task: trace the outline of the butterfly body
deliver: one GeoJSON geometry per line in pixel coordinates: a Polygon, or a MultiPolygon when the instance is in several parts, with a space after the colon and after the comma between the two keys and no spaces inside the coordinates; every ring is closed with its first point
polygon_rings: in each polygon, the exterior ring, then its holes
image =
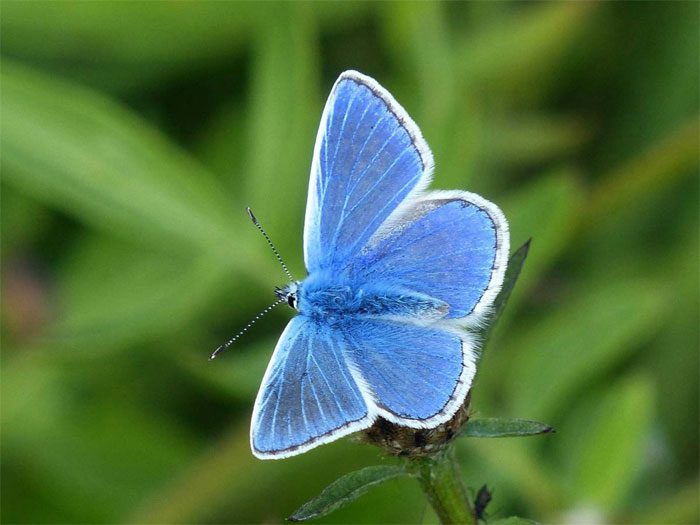
{"type": "Polygon", "coordinates": [[[329,325],[334,325],[360,317],[378,317],[382,318],[401,317],[419,319],[434,319],[444,316],[448,311],[448,305],[442,301],[423,294],[388,283],[364,283],[338,280],[322,273],[310,275],[304,282],[295,283],[295,297],[293,301],[299,314],[329,325]]]}
{"type": "Polygon", "coordinates": [[[509,244],[507,224],[499,208],[480,196],[462,191],[424,191],[432,175],[433,157],[414,122],[386,90],[369,77],[350,70],[338,78],[324,110],[313,156],[304,232],[304,253],[308,277],[276,290],[277,295],[298,311],[280,338],[262,382],[253,413],[251,444],[254,455],[264,459],[287,457],[369,427],[379,418],[412,428],[432,428],[450,419],[463,403],[475,374],[476,343],[466,328],[483,322],[502,284],[509,244]]]}

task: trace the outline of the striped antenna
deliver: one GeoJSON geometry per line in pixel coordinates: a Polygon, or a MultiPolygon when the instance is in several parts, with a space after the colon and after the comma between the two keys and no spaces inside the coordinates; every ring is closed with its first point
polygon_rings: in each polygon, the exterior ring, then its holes
{"type": "Polygon", "coordinates": [[[281,256],[268,235],[253,213],[250,207],[247,207],[247,212],[250,218],[253,223],[262,234],[266,240],[269,246],[273,252],[291,282],[295,282],[294,278],[286,265],[283,260],[281,256]]]}
{"type": "Polygon", "coordinates": [[[266,314],[271,311],[274,307],[282,303],[286,302],[286,298],[282,298],[267,307],[253,318],[242,330],[223,344],[221,345],[211,354],[210,359],[211,360],[215,359],[220,352],[226,349],[230,346],[252,327],[256,322],[266,314]]]}

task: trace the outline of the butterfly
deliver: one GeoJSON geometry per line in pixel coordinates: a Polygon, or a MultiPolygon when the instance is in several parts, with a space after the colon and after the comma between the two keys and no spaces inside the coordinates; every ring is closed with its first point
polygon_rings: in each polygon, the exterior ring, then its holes
{"type": "Polygon", "coordinates": [[[373,79],[356,71],[346,71],[337,78],[323,112],[313,154],[306,209],[303,246],[307,277],[276,290],[277,296],[299,312],[283,330],[265,374],[253,409],[250,445],[255,456],[264,459],[289,457],[369,427],[379,418],[411,428],[432,428],[449,420],[463,403],[474,377],[477,343],[467,329],[483,323],[503,283],[509,249],[508,224],[500,208],[480,196],[462,191],[427,191],[434,167],[433,155],[415,123],[393,96],[373,79]]]}

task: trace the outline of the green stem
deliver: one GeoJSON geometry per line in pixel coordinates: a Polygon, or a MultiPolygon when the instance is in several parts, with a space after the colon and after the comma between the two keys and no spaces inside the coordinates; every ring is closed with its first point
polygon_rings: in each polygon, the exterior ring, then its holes
{"type": "Polygon", "coordinates": [[[422,489],[442,524],[465,524],[472,525],[476,524],[474,513],[469,503],[453,447],[449,447],[445,452],[429,457],[421,457],[412,459],[411,464],[417,476],[422,489]]]}

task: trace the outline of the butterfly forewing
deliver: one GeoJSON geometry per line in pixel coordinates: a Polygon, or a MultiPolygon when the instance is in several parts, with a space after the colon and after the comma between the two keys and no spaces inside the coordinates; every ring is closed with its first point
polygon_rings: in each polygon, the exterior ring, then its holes
{"type": "Polygon", "coordinates": [[[309,273],[322,269],[336,269],[365,244],[386,219],[410,193],[426,185],[432,168],[432,156],[416,125],[390,95],[374,81],[363,75],[350,71],[340,76],[329,97],[323,115],[315,149],[309,188],[304,236],[305,262],[309,273]]]}

